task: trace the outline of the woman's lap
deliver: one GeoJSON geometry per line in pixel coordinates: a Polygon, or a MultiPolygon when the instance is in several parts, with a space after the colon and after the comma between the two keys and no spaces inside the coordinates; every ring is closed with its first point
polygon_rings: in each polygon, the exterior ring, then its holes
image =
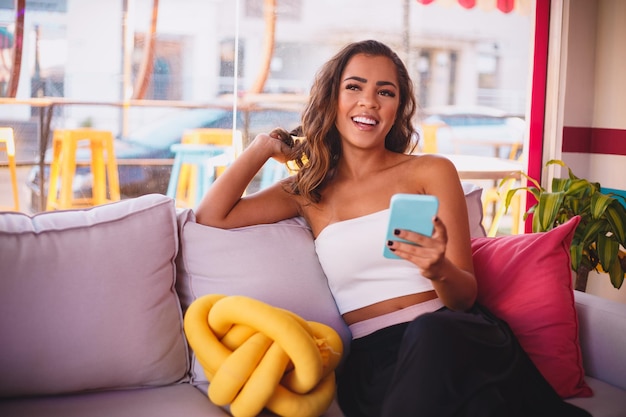
{"type": "Polygon", "coordinates": [[[546,410],[564,404],[537,370],[520,346],[507,325],[479,305],[467,313],[454,312],[445,308],[420,316],[411,322],[384,329],[364,338],[354,340],[350,353],[338,381],[339,403],[347,416],[479,416],[540,416],[546,410]]]}

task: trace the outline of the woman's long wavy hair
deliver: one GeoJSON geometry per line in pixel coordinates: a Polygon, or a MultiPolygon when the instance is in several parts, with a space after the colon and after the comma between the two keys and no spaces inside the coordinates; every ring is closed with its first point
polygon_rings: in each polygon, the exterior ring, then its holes
{"type": "Polygon", "coordinates": [[[299,169],[290,190],[295,194],[303,196],[312,203],[320,202],[322,188],[332,177],[342,152],[340,136],[335,124],[337,115],[339,88],[341,83],[341,76],[350,59],[357,54],[364,54],[368,56],[383,56],[392,60],[396,67],[399,86],[399,106],[394,123],[385,140],[385,147],[389,150],[400,153],[406,152],[411,148],[414,131],[412,122],[416,109],[416,103],[412,82],[405,66],[396,53],[383,43],[371,39],[347,45],[324,65],[317,74],[310,92],[309,101],[303,113],[301,127],[291,134],[307,138],[293,148],[301,156],[295,159],[299,169]]]}

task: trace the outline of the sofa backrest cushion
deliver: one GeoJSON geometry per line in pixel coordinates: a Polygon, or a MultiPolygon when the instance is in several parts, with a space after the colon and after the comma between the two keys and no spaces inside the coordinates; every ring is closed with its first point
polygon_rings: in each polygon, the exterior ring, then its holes
{"type": "Polygon", "coordinates": [[[0,281],[0,397],[70,393],[80,391],[170,384],[186,377],[188,366],[187,347],[182,330],[182,314],[175,290],[175,259],[178,249],[176,215],[173,200],[161,195],[150,195],[87,209],[40,213],[32,217],[19,213],[0,213],[0,264],[3,272],[0,281]]]}
{"type": "MultiPolygon", "coordinates": [[[[581,347],[585,369],[587,375],[626,390],[626,360],[624,360],[624,346],[626,346],[626,304],[588,293],[578,291],[574,291],[578,316],[581,347]]],[[[609,280],[609,276],[596,277],[590,276],[591,279],[598,278],[609,280]]]]}
{"type": "Polygon", "coordinates": [[[470,230],[470,234],[472,238],[485,237],[486,233],[483,223],[483,211],[482,196],[483,188],[471,182],[463,182],[462,185],[465,196],[470,230]]]}
{"type": "MultiPolygon", "coordinates": [[[[227,230],[204,226],[196,223],[192,211],[185,211],[179,215],[181,239],[181,251],[178,261],[178,275],[177,288],[184,311],[197,297],[208,294],[244,295],[293,312],[307,320],[320,322],[335,328],[347,347],[351,336],[338,311],[317,258],[310,229],[301,219],[290,219],[274,224],[267,224],[227,230]]],[[[191,382],[195,385],[201,386],[207,383],[207,379],[196,357],[192,354],[191,382]]]]}

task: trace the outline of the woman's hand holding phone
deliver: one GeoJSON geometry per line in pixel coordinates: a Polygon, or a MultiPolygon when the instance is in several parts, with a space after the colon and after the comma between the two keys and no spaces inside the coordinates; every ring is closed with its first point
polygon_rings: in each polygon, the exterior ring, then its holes
{"type": "Polygon", "coordinates": [[[415,245],[415,242],[400,238],[397,234],[399,230],[407,230],[428,237],[432,236],[433,230],[433,218],[436,216],[438,208],[438,201],[437,197],[431,195],[409,194],[395,194],[390,201],[390,215],[387,229],[386,240],[383,252],[384,256],[391,259],[402,259],[389,246],[390,241],[398,241],[415,245]]]}

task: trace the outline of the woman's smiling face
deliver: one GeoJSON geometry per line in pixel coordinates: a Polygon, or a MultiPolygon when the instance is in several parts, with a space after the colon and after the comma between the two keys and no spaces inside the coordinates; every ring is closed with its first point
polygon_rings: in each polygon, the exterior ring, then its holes
{"type": "Polygon", "coordinates": [[[357,147],[367,147],[384,145],[385,138],[396,118],[400,100],[400,91],[397,76],[397,70],[394,64],[389,58],[382,56],[371,56],[363,54],[357,54],[349,60],[342,74],[338,102],[336,126],[345,145],[349,143],[357,147]]]}

